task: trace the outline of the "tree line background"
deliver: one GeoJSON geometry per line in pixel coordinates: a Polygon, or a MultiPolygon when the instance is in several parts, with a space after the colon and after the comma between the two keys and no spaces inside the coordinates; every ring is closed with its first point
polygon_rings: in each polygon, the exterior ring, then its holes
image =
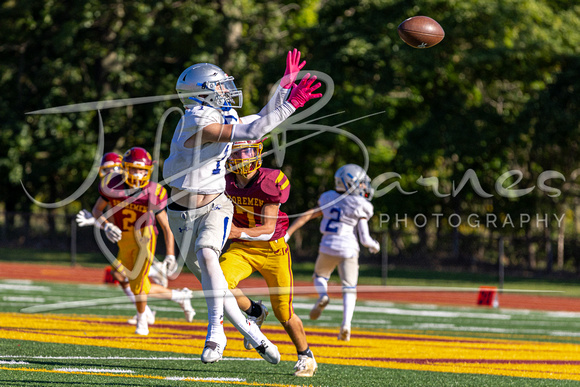
{"type": "MultiPolygon", "coordinates": [[[[0,209],[4,212],[2,245],[16,248],[31,243],[25,238],[17,238],[19,228],[29,228],[38,214],[73,216],[82,208],[91,208],[97,198],[96,182],[79,200],[55,210],[38,207],[24,193],[23,186],[38,202],[53,203],[70,196],[90,173],[97,145],[99,119],[96,111],[48,115],[26,115],[35,110],[85,102],[173,94],[177,76],[189,65],[200,62],[216,63],[235,78],[245,97],[240,116],[258,111],[268,99],[268,92],[284,72],[286,52],[297,46],[307,61],[306,69],[328,73],[335,85],[331,101],[303,121],[344,129],[362,141],[369,153],[369,177],[374,178],[390,171],[399,175],[376,186],[378,191],[396,183],[411,196],[394,189],[374,200],[373,231],[389,235],[389,250],[395,262],[433,266],[441,265],[481,267],[498,263],[495,241],[501,236],[511,241],[504,263],[527,270],[579,272],[580,192],[578,155],[580,67],[580,5],[564,0],[409,0],[183,1],[105,1],[101,0],[29,1],[3,1],[0,10],[0,83],[2,91],[0,102],[0,209]],[[409,47],[397,35],[397,25],[406,18],[424,14],[437,20],[447,32],[443,42],[423,51],[409,47]],[[495,185],[504,172],[521,171],[521,181],[515,176],[502,183],[504,188],[518,189],[535,188],[519,198],[503,197],[495,185]],[[561,173],[563,178],[545,182],[561,194],[538,188],[538,176],[549,169],[561,173]],[[470,180],[460,191],[455,189],[471,170],[489,197],[478,195],[470,180]],[[474,213],[481,221],[480,227],[467,226],[467,217],[474,213]],[[463,218],[460,226],[452,227],[446,219],[455,214],[463,218]],[[497,215],[497,227],[487,227],[484,221],[489,214],[497,215]],[[424,228],[412,223],[417,214],[429,220],[424,228]],[[549,224],[535,222],[535,214],[549,215],[549,224]],[[408,215],[407,228],[393,218],[408,215]],[[526,224],[518,220],[527,213],[533,218],[526,224]],[[380,214],[389,215],[391,221],[380,223],[380,214]],[[439,226],[432,214],[442,214],[439,226]],[[553,216],[564,217],[559,226],[553,216]]],[[[282,209],[292,216],[316,205],[319,194],[334,187],[333,172],[344,163],[364,164],[363,150],[350,138],[327,132],[287,148],[281,167],[272,155],[265,159],[265,166],[282,168],[292,182],[291,198],[282,209]]],[[[165,110],[180,103],[176,100],[102,110],[106,150],[122,153],[131,146],[154,147],[157,127],[165,110]]],[[[293,239],[295,255],[314,255],[320,238],[314,223],[293,239]]],[[[162,129],[160,167],[166,157],[178,115],[171,115],[162,129]]],[[[51,235],[68,233],[49,216],[48,231],[51,235]]],[[[287,131],[288,142],[313,132],[287,131]]]]}

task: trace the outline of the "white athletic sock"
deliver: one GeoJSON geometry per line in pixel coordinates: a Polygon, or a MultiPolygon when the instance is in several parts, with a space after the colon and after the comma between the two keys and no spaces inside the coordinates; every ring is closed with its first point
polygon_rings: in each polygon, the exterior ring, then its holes
{"type": "Polygon", "coordinates": [[[256,337],[255,332],[256,334],[259,330],[252,332],[246,318],[242,313],[239,307],[235,298],[229,289],[227,290],[226,295],[224,299],[224,310],[226,318],[230,321],[241,334],[251,342],[253,346],[260,345],[261,337],[256,337]]]}
{"type": "Polygon", "coordinates": [[[197,257],[202,275],[201,281],[208,310],[208,329],[206,341],[210,340],[220,342],[224,339],[218,341],[220,337],[224,336],[223,324],[224,304],[224,298],[227,288],[227,284],[219,263],[219,258],[217,254],[214,250],[207,248],[202,248],[197,253],[197,257]]]}
{"type": "Polygon", "coordinates": [[[125,293],[130,300],[134,305],[136,301],[135,296],[132,292],[130,286],[126,287],[124,287],[122,288],[125,293]]]}
{"type": "Polygon", "coordinates": [[[146,314],[144,315],[148,315],[152,314],[152,311],[148,305],[147,305],[144,313],[146,314]]]}
{"type": "Polygon", "coordinates": [[[173,301],[179,303],[184,299],[184,296],[182,291],[181,290],[173,289],[171,291],[171,301],[173,301]]]}
{"type": "Polygon", "coordinates": [[[314,278],[313,283],[314,281],[314,286],[319,296],[327,295],[328,281],[328,279],[321,277],[315,275],[314,278]]]}
{"type": "Polygon", "coordinates": [[[356,288],[350,288],[346,289],[343,289],[343,317],[342,326],[346,326],[346,327],[350,328],[354,312],[357,297],[356,288]]]}

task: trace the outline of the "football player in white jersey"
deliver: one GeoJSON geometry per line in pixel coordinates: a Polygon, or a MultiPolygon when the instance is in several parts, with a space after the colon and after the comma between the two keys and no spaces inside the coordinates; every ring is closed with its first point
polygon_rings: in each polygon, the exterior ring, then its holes
{"type": "Polygon", "coordinates": [[[356,302],[356,288],[358,280],[359,267],[358,263],[359,251],[359,242],[374,254],[380,252],[380,244],[369,235],[368,221],[373,215],[373,206],[370,202],[373,195],[370,179],[362,167],[354,164],[347,164],[338,169],[335,175],[335,190],[328,191],[322,194],[318,201],[318,207],[306,212],[289,227],[288,232],[289,236],[311,219],[322,216],[320,230],[323,236],[320,245],[313,276],[315,288],[320,296],[310,313],[310,319],[314,320],[318,319],[322,311],[329,304],[329,298],[327,293],[329,277],[337,266],[342,285],[343,299],[343,318],[338,340],[349,341],[350,337],[351,324],[356,302]]]}
{"type": "Polygon", "coordinates": [[[227,342],[223,326],[223,313],[252,345],[264,359],[274,364],[280,361],[279,351],[261,332],[253,321],[247,322],[230,291],[219,264],[219,256],[230,232],[233,214],[233,204],[224,193],[225,185],[226,161],[230,154],[233,141],[258,140],[282,123],[297,109],[312,99],[322,97],[321,93],[313,93],[320,85],[309,73],[295,86],[294,81],[305,62],[300,63],[300,52],[296,49],[288,53],[286,71],[274,95],[265,107],[257,114],[239,118],[234,108],[242,106],[242,92],[236,88],[233,77],[229,76],[219,67],[208,63],[195,64],[187,68],[177,79],[176,89],[186,110],[175,130],[170,149],[170,156],[165,160],[163,173],[171,188],[168,210],[169,222],[177,243],[189,269],[196,274],[202,284],[208,308],[208,327],[205,345],[201,357],[203,363],[212,363],[220,360],[227,342]]]}

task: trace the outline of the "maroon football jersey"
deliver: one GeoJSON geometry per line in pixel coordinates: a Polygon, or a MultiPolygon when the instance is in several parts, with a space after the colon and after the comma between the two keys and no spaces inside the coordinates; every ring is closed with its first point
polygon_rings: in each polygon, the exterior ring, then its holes
{"type": "MultiPolygon", "coordinates": [[[[236,184],[235,174],[231,173],[226,175],[226,193],[234,203],[234,217],[233,222],[235,226],[242,228],[251,228],[262,224],[261,216],[264,204],[274,203],[279,204],[285,203],[288,199],[290,190],[290,183],[288,179],[282,171],[266,168],[260,168],[253,180],[249,185],[243,188],[238,188],[236,184]]],[[[277,240],[285,235],[289,225],[289,220],[287,214],[279,210],[278,215],[275,232],[270,240],[277,240]]]]}
{"type": "Polygon", "coordinates": [[[101,180],[99,187],[99,192],[102,198],[107,201],[114,212],[114,223],[123,231],[129,231],[136,227],[141,229],[147,226],[154,225],[156,234],[158,232],[156,227],[155,214],[164,209],[167,203],[167,192],[165,188],[157,183],[151,182],[145,187],[141,189],[132,188],[125,184],[123,175],[114,173],[110,173],[101,180]]]}

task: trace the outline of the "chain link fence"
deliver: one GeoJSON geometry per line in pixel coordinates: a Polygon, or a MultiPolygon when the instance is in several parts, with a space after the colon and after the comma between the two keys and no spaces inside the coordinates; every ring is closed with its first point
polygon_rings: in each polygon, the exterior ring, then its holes
{"type": "MultiPolygon", "coordinates": [[[[457,228],[445,233],[427,234],[420,230],[394,229],[372,230],[371,235],[380,242],[382,248],[380,254],[371,254],[361,245],[360,264],[375,267],[377,271],[385,280],[388,275],[388,268],[395,266],[415,267],[423,269],[497,273],[501,280],[504,268],[514,274],[539,273],[543,275],[563,272],[573,275],[580,273],[580,246],[574,237],[562,241],[547,234],[540,236],[527,236],[503,235],[496,233],[462,234],[457,228]]],[[[75,215],[49,214],[37,214],[21,212],[0,212],[0,247],[11,249],[34,249],[38,250],[67,252],[70,256],[71,263],[75,264],[77,255],[91,253],[93,263],[105,263],[106,259],[95,240],[93,227],[78,227],[75,221],[75,215]]],[[[306,224],[293,235],[289,242],[294,262],[315,262],[321,237],[318,222],[313,221],[306,224]]],[[[164,238],[160,235],[157,249],[158,255],[165,251],[164,238]]],[[[116,252],[116,246],[103,237],[111,252],[116,252]]],[[[25,255],[21,260],[26,261],[25,255]]]]}

